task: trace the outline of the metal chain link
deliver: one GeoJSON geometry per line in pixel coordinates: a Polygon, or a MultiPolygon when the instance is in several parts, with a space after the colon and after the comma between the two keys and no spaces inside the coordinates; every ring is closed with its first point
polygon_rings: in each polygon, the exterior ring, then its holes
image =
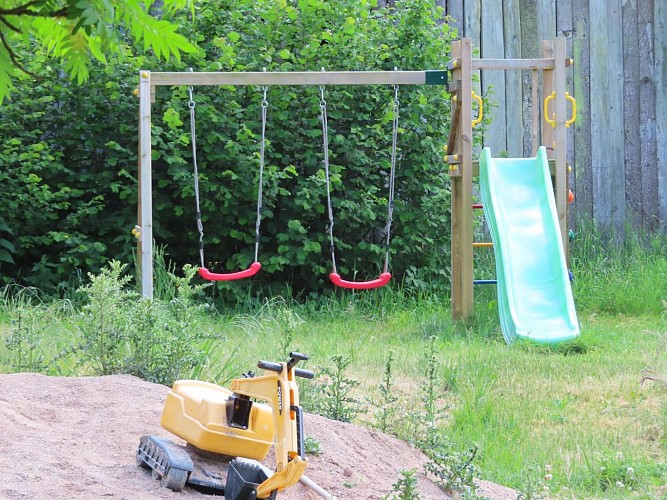
{"type": "Polygon", "coordinates": [[[384,273],[388,272],[390,252],[390,244],[391,226],[393,221],[394,199],[397,150],[398,124],[400,102],[398,98],[398,93],[399,87],[395,84],[394,89],[393,116],[392,138],[391,161],[389,187],[387,222],[385,230],[386,234],[386,250],[384,268],[384,273]]]}
{"type": "Polygon", "coordinates": [[[327,108],[327,104],[324,95],[325,86],[320,86],[320,104],[323,139],[323,162],[325,170],[325,174],[327,201],[328,216],[329,220],[327,229],[330,237],[330,250],[332,261],[332,267],[333,273],[337,273],[335,255],[335,250],[333,230],[334,222],[333,211],[331,197],[330,181],[329,160],[329,146],[328,131],[327,108]]]}
{"type": "Polygon", "coordinates": [[[257,203],[257,214],[255,232],[255,252],[254,261],[258,263],[258,256],[260,240],[260,233],[263,193],[263,174],[265,162],[265,145],[267,113],[268,104],[267,97],[268,87],[262,87],[263,93],[263,98],[261,104],[261,131],[260,154],[260,160],[259,173],[257,203]]]}
{"type": "Polygon", "coordinates": [[[195,110],[196,104],[193,98],[193,86],[188,86],[189,98],[188,106],[190,111],[190,119],[191,139],[193,163],[194,186],[196,209],[196,221],[199,234],[199,248],[201,267],[205,268],[204,248],[203,243],[204,235],[200,205],[199,176],[197,158],[196,133],[196,127],[195,110]]]}

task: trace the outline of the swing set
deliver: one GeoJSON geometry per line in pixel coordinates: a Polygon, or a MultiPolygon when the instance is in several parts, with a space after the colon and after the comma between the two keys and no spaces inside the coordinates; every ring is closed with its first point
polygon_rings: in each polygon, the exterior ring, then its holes
{"type": "Polygon", "coordinates": [[[319,102],[323,142],[323,160],[326,184],[328,223],[327,227],[333,271],[328,275],[333,284],[342,288],[361,290],[382,287],[392,279],[388,269],[390,236],[393,213],[394,185],[396,168],[399,106],[398,91],[400,85],[447,85],[447,72],[443,70],[419,71],[301,72],[259,72],[199,73],[153,72],[142,70],[140,74],[139,97],[140,102],[139,139],[139,213],[138,230],[133,231],[139,240],[141,294],[150,299],[153,295],[152,198],[151,194],[152,174],[151,143],[151,105],[155,100],[155,88],[159,86],[188,85],[189,102],[197,228],[199,233],[200,277],[213,281],[228,281],[248,278],[257,274],[262,266],[258,259],[261,221],[263,176],[265,160],[266,127],[269,104],[267,100],[268,87],[274,85],[318,85],[320,92],[319,102]],[[378,278],[367,281],[352,281],[343,279],[337,272],[333,229],[334,225],[330,180],[329,149],[329,133],[325,87],[332,85],[393,85],[394,92],[391,154],[389,183],[384,266],[378,278]],[[261,133],[259,159],[259,173],[255,233],[254,261],[247,269],[229,273],[212,273],[207,266],[204,253],[204,231],[200,207],[199,172],[197,157],[194,87],[201,85],[220,85],[259,86],[264,94],[261,103],[261,133]]]}

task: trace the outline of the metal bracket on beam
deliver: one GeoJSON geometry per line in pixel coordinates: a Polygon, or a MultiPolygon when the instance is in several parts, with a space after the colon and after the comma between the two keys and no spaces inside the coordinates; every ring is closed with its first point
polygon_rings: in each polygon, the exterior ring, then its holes
{"type": "Polygon", "coordinates": [[[447,85],[448,81],[448,71],[444,70],[425,70],[425,84],[430,85],[447,85]]]}

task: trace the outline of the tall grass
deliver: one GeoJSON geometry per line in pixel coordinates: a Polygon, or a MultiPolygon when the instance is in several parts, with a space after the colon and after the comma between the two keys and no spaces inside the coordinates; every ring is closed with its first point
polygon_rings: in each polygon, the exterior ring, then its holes
{"type": "Polygon", "coordinates": [[[605,235],[593,222],[579,221],[576,239],[570,245],[571,266],[575,274],[574,291],[580,310],[629,315],[660,314],[664,308],[663,303],[667,295],[667,234],[643,234],[627,229],[623,238],[605,235]]]}

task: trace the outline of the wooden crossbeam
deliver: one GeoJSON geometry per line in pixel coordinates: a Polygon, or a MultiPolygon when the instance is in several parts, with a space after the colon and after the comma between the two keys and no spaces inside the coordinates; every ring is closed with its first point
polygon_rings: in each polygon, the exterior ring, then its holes
{"type": "Polygon", "coordinates": [[[267,86],[274,85],[287,85],[291,86],[308,85],[381,85],[385,84],[406,85],[443,85],[447,83],[447,72],[443,70],[431,70],[427,71],[333,71],[311,72],[154,72],[142,71],[141,75],[148,72],[152,86],[162,86],[185,85],[191,86],[214,85],[232,85],[236,86],[253,85],[267,86]]]}

